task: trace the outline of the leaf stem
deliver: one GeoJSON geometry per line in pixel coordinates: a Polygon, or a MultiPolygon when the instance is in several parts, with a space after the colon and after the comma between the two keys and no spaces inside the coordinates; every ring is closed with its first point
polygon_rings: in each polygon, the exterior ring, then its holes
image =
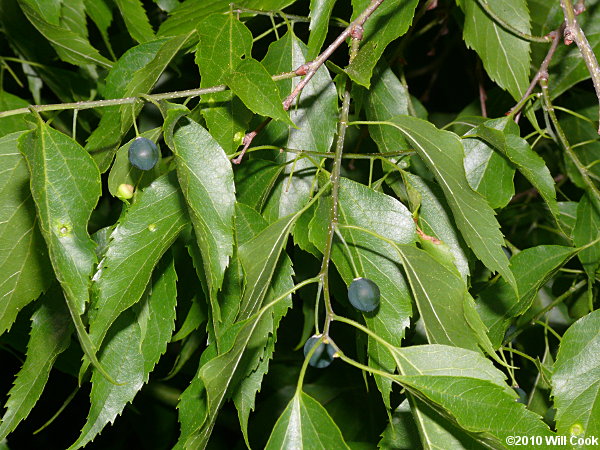
{"type": "Polygon", "coordinates": [[[495,22],[501,27],[510,33],[526,41],[542,43],[546,43],[550,41],[549,35],[539,37],[528,34],[519,30],[496,14],[490,7],[486,0],[476,0],[478,4],[485,13],[495,22]]]}

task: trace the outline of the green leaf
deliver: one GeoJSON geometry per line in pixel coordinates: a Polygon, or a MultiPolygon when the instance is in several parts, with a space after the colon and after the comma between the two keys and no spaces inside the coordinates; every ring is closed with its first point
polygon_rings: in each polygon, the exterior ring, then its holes
{"type": "Polygon", "coordinates": [[[174,342],[184,339],[190,335],[194,331],[199,328],[200,324],[204,322],[207,319],[205,310],[200,305],[199,301],[194,297],[191,301],[191,305],[183,323],[178,330],[173,336],[171,341],[174,342]]]}
{"type": "Polygon", "coordinates": [[[101,192],[100,174],[93,160],[77,142],[60,132],[39,121],[36,129],[21,136],[18,141],[19,149],[26,159],[30,174],[30,184],[32,196],[35,203],[41,231],[49,251],[50,260],[56,276],[62,287],[82,347],[86,355],[105,376],[109,377],[99,364],[95,355],[96,349],[90,340],[80,316],[84,313],[89,297],[89,289],[92,272],[96,264],[95,244],[88,234],[87,227],[91,214],[97,203],[101,192]]]}
{"type": "Polygon", "coordinates": [[[463,377],[485,380],[505,389],[508,393],[512,391],[505,383],[506,376],[494,366],[492,362],[480,353],[463,348],[443,345],[430,344],[428,345],[418,345],[401,348],[395,348],[394,352],[397,356],[398,371],[402,375],[431,375],[463,377]]]}
{"type": "Polygon", "coordinates": [[[29,175],[25,160],[18,150],[17,141],[22,133],[16,132],[0,138],[0,165],[3,169],[0,173],[0,241],[0,271],[2,275],[0,283],[0,334],[9,329],[16,318],[19,311],[48,288],[53,274],[48,258],[44,242],[38,227],[34,204],[29,187],[29,175]]]}
{"type": "MultiPolygon", "coordinates": [[[[227,15],[213,14],[205,19],[197,26],[200,39],[196,52],[196,61],[201,71],[201,87],[205,88],[224,83],[226,77],[232,72],[243,56],[251,57],[252,41],[252,35],[249,29],[232,14],[227,15]]],[[[202,109],[202,114],[206,121],[207,127],[211,134],[229,155],[236,150],[240,143],[252,114],[231,91],[206,94],[201,97],[202,104],[209,106],[202,109]]]]}
{"type": "Polygon", "coordinates": [[[235,172],[236,187],[237,195],[237,201],[247,205],[258,211],[262,210],[273,188],[284,168],[284,166],[268,160],[256,159],[250,159],[239,166],[235,172]]]}
{"type": "Polygon", "coordinates": [[[94,439],[108,423],[112,423],[148,380],[150,373],[161,356],[165,351],[174,329],[176,296],[176,284],[177,278],[172,257],[166,257],[157,267],[149,285],[137,310],[129,310],[119,317],[107,335],[106,344],[103,348],[100,361],[110,372],[115,374],[120,385],[113,384],[96,372],[92,376],[92,388],[90,396],[91,405],[87,420],[78,439],[70,448],[81,448],[94,439]]]}
{"type": "MultiPolygon", "coordinates": [[[[182,433],[185,448],[202,448],[206,446],[216,420],[219,411],[231,386],[243,376],[248,362],[248,357],[252,361],[253,354],[247,355],[247,349],[256,352],[250,344],[257,339],[263,340],[268,333],[272,332],[274,320],[270,314],[282,315],[287,307],[281,311],[280,300],[279,304],[269,303],[269,306],[262,309],[247,319],[236,323],[228,331],[222,340],[223,345],[227,344],[226,351],[215,357],[209,358],[215,353],[210,351],[214,346],[209,347],[206,353],[208,361],[203,364],[204,354],[201,360],[201,366],[197,377],[192,383],[196,397],[204,389],[206,401],[196,405],[196,415],[198,410],[205,411],[204,417],[195,419],[198,428],[187,434],[182,433]]],[[[250,244],[264,235],[262,233],[248,243],[250,244]]],[[[276,268],[270,266],[265,269],[272,273],[276,268]]],[[[288,304],[290,296],[280,299],[288,304]]],[[[270,230],[276,223],[265,230],[270,230]]]]}
{"type": "MultiPolygon", "coordinates": [[[[251,57],[252,47],[252,34],[249,29],[232,14],[212,14],[198,25],[198,32],[200,40],[196,49],[196,63],[201,70],[200,87],[205,88],[224,83],[244,56],[251,57]]],[[[240,144],[252,115],[239,98],[234,96],[231,91],[203,95],[201,99],[202,111],[202,115],[206,121],[206,125],[211,134],[227,154],[234,153],[240,144]]]]}
{"type": "Polygon", "coordinates": [[[397,449],[430,448],[436,448],[448,450],[454,449],[458,450],[469,449],[473,450],[487,448],[446,418],[422,401],[409,394],[406,400],[402,402],[393,415],[392,421],[386,428],[378,447],[387,450],[397,449]]]}
{"type": "Polygon", "coordinates": [[[556,417],[556,425],[558,434],[569,435],[575,435],[579,438],[590,437],[598,437],[600,433],[600,333],[600,310],[596,310],[580,319],[571,326],[562,337],[552,376],[552,394],[557,412],[556,417]]]}
{"type": "MultiPolygon", "coordinates": [[[[244,357],[243,367],[246,367],[246,374],[242,373],[237,374],[236,378],[242,377],[232,396],[237,409],[241,428],[247,445],[250,447],[248,437],[247,427],[250,411],[254,410],[256,394],[260,391],[263,378],[268,372],[270,360],[273,356],[277,339],[277,330],[281,320],[292,305],[291,294],[285,300],[277,303],[273,308],[272,317],[265,317],[265,326],[255,332],[248,344],[248,348],[244,357]]],[[[272,279],[270,287],[265,297],[264,304],[273,301],[294,287],[292,262],[285,253],[280,258],[272,279]]]]}
{"type": "MultiPolygon", "coordinates": [[[[30,129],[22,116],[8,116],[0,119],[0,138],[8,134],[15,132],[30,129]]],[[[2,90],[0,93],[0,111],[6,111],[25,107],[29,106],[28,102],[20,98],[2,90]]]]}
{"type": "Polygon", "coordinates": [[[419,434],[419,430],[411,412],[412,409],[407,398],[396,408],[393,413],[391,422],[386,427],[384,431],[381,435],[381,439],[378,444],[378,448],[384,450],[408,450],[416,448],[423,448],[419,434]]]}
{"type": "MultiPolygon", "coordinates": [[[[290,118],[297,125],[297,129],[281,122],[272,122],[265,128],[262,142],[267,142],[271,145],[300,150],[309,149],[324,152],[328,151],[332,145],[337,123],[337,95],[334,84],[325,68],[321,68],[303,90],[298,103],[293,105],[290,110],[290,118]]],[[[285,153],[277,157],[277,161],[285,165],[280,179],[269,197],[263,214],[271,222],[301,209],[308,201],[314,188],[314,177],[319,158],[310,158],[291,153],[285,153]]],[[[278,73],[290,71],[306,62],[307,47],[290,30],[285,36],[271,44],[263,62],[269,73],[278,73]]],[[[292,92],[299,81],[299,78],[279,81],[280,92],[292,92]]]]}
{"type": "MultiPolygon", "coordinates": [[[[526,409],[524,405],[515,401],[516,394],[509,392],[506,386],[502,387],[485,379],[469,377],[458,375],[427,375],[397,376],[396,379],[410,392],[437,410],[443,413],[460,427],[471,434],[479,441],[494,448],[503,448],[507,437],[516,435],[539,436],[553,436],[553,434],[543,422],[539,416],[526,409]]],[[[538,446],[527,445],[526,448],[539,448],[538,446]]]]}
{"type": "Polygon", "coordinates": [[[54,25],[58,25],[60,20],[61,8],[63,0],[19,0],[20,5],[25,5],[35,11],[47,21],[54,25]]]}
{"type": "MultiPolygon", "coordinates": [[[[149,92],[165,69],[187,40],[189,36],[178,36],[170,39],[163,39],[141,44],[127,51],[119,60],[112,69],[106,79],[106,85],[102,92],[105,99],[135,96],[149,92]]],[[[142,104],[113,106],[104,108],[101,122],[87,140],[86,150],[92,154],[102,173],[107,170],[122,139],[132,126],[134,117],[142,109],[142,104]]]]}
{"type": "Polygon", "coordinates": [[[479,296],[477,307],[480,314],[489,331],[490,338],[496,349],[501,343],[505,332],[512,318],[522,314],[529,309],[539,290],[550,278],[562,266],[576,253],[577,249],[568,247],[549,245],[542,245],[523,250],[511,258],[511,267],[515,274],[519,294],[518,298],[505,280],[500,280],[482,291],[479,296]]]}
{"type": "MultiPolygon", "coordinates": [[[[579,246],[583,246],[599,238],[600,236],[600,212],[595,208],[588,195],[584,194],[579,203],[577,210],[577,220],[573,232],[573,240],[575,245],[579,246]]],[[[599,242],[580,252],[578,256],[589,278],[593,280],[596,272],[600,266],[600,242],[599,242]]]]}
{"type": "Polygon", "coordinates": [[[277,421],[265,449],[349,449],[338,427],[322,405],[304,392],[297,391],[277,421]]]}
{"type": "MultiPolygon", "coordinates": [[[[375,69],[372,87],[368,92],[365,110],[367,116],[367,120],[374,121],[383,121],[388,120],[397,115],[409,115],[409,109],[408,107],[410,100],[408,91],[400,81],[389,66],[380,63],[375,69]]],[[[397,151],[408,147],[402,133],[397,129],[392,127],[381,125],[368,125],[370,135],[376,143],[380,152],[390,152],[397,151]]]]}
{"type": "Polygon", "coordinates": [[[515,165],[523,175],[538,191],[547,204],[553,216],[558,220],[559,212],[553,178],[543,159],[533,151],[525,139],[521,138],[519,134],[519,127],[509,118],[500,118],[486,121],[472,130],[467,134],[479,136],[499,151],[515,165]]]}
{"type": "Polygon", "coordinates": [[[28,3],[22,2],[20,5],[24,13],[37,30],[50,42],[62,60],[71,64],[80,65],[96,64],[106,68],[112,67],[112,62],[104,57],[93,47],[87,39],[70,30],[44,20],[46,16],[45,12],[38,12],[28,3]]]}
{"type": "Polygon", "coordinates": [[[155,39],[154,33],[146,15],[142,2],[139,0],[115,0],[116,5],[120,11],[128,31],[132,38],[138,42],[143,43],[155,39]]]}
{"type": "MultiPolygon", "coordinates": [[[[370,17],[364,25],[364,33],[359,52],[345,71],[351,79],[362,86],[369,87],[373,70],[388,44],[399,37],[405,34],[412,22],[418,0],[390,0],[383,3],[370,17]]],[[[369,0],[353,0],[353,20],[369,6],[369,0]]]]}
{"type": "Polygon", "coordinates": [[[465,150],[464,167],[467,179],[472,189],[478,192],[485,197],[491,208],[496,209],[505,207],[513,196],[515,192],[513,179],[515,170],[505,157],[496,152],[487,143],[477,139],[463,139],[463,145],[465,150]]]}
{"type": "Polygon", "coordinates": [[[335,4],[336,0],[311,0],[310,5],[310,23],[309,27],[310,33],[308,41],[308,47],[307,60],[310,61],[314,59],[319,54],[328,32],[330,19],[333,8],[335,4]]]}
{"type": "Polygon", "coordinates": [[[466,242],[476,255],[489,269],[499,272],[516,291],[517,287],[515,276],[510,270],[508,260],[502,249],[503,237],[493,211],[482,197],[471,189],[467,182],[463,166],[464,152],[460,139],[453,133],[437,129],[433,124],[417,118],[406,116],[397,116],[390,122],[402,132],[421,158],[433,173],[441,187],[452,210],[455,222],[466,242]]]}
{"type": "Polygon", "coordinates": [[[189,211],[204,265],[211,301],[216,301],[216,293],[221,287],[225,270],[233,251],[233,222],[235,199],[235,188],[231,164],[223,150],[204,128],[187,118],[183,125],[174,134],[173,142],[176,159],[178,177],[189,211]]]}
{"type": "Polygon", "coordinates": [[[251,57],[252,43],[252,34],[249,29],[232,14],[225,15],[221,14],[213,14],[205,19],[198,25],[199,43],[196,50],[196,62],[200,69],[201,77],[201,87],[208,87],[223,83],[226,76],[233,72],[243,56],[251,57]]]}
{"type": "Polygon", "coordinates": [[[16,377],[13,386],[8,394],[8,399],[5,405],[6,410],[0,424],[0,441],[6,437],[23,419],[27,417],[41,395],[46,384],[51,370],[57,357],[70,345],[73,328],[71,318],[64,302],[64,298],[57,283],[39,300],[37,309],[31,318],[32,324],[25,362],[16,377]]]}
{"type": "Polygon", "coordinates": [[[90,156],[71,138],[41,122],[35,130],[24,134],[19,138],[18,145],[27,162],[30,174],[31,193],[35,202],[41,230],[49,250],[50,259],[57,277],[64,289],[67,300],[73,304],[79,315],[83,313],[89,298],[88,290],[92,272],[96,263],[95,246],[88,233],[87,226],[91,213],[98,201],[101,191],[100,175],[97,167],[90,156]]]}
{"type": "Polygon", "coordinates": [[[291,126],[295,126],[281,104],[279,91],[277,86],[263,65],[259,62],[250,58],[243,60],[239,63],[231,74],[226,77],[226,83],[230,88],[243,102],[254,113],[269,117],[286,123],[291,126]]]}
{"type": "Polygon", "coordinates": [[[61,26],[68,29],[87,39],[88,35],[84,0],[73,0],[62,4],[60,23],[61,26]]]}
{"type": "MultiPolygon", "coordinates": [[[[228,0],[185,0],[178,5],[175,9],[170,12],[170,16],[162,23],[158,34],[161,36],[173,36],[178,34],[187,33],[198,29],[198,24],[206,17],[214,13],[224,13],[231,9],[231,2],[228,0]]],[[[242,0],[235,5],[250,9],[257,9],[265,11],[276,11],[281,10],[296,0],[242,0]]]]}
{"type": "MultiPolygon", "coordinates": [[[[465,15],[464,32],[463,36],[468,47],[474,49],[478,54],[489,77],[501,87],[506,90],[517,100],[522,96],[529,84],[530,48],[529,42],[518,37],[505,30],[484,12],[475,0],[459,0],[465,15]]],[[[523,33],[530,33],[529,14],[526,0],[497,0],[493,2],[486,2],[495,14],[523,33]]]]}
{"type": "Polygon", "coordinates": [[[94,342],[99,346],[110,326],[121,313],[140,300],[157,262],[174,241],[182,229],[189,223],[184,200],[179,189],[173,172],[159,178],[138,195],[135,202],[121,219],[110,236],[110,243],[94,277],[94,299],[93,308],[90,312],[90,335],[94,342]]]}
{"type": "Polygon", "coordinates": [[[92,20],[100,32],[105,43],[109,43],[108,29],[110,26],[113,18],[111,9],[107,4],[105,0],[84,0],[85,10],[90,19],[92,20]]]}
{"type": "MultiPolygon", "coordinates": [[[[405,330],[409,326],[412,313],[412,303],[410,293],[402,271],[400,257],[392,246],[372,235],[362,231],[341,227],[340,232],[349,248],[350,254],[337,235],[334,239],[331,258],[344,281],[348,286],[356,276],[366,277],[376,283],[380,290],[381,302],[376,315],[363,315],[367,327],[392,344],[400,347],[405,330]],[[351,261],[353,261],[359,273],[355,275],[351,261]]],[[[416,239],[415,225],[409,212],[398,200],[343,177],[340,182],[339,203],[339,223],[361,227],[402,244],[413,243],[416,239]]],[[[323,253],[326,240],[331,204],[330,198],[320,201],[311,221],[309,235],[314,245],[323,253]]],[[[369,356],[371,364],[392,371],[396,363],[386,349],[373,338],[369,338],[369,356]]],[[[391,382],[380,377],[375,377],[388,407],[391,382]]]]}
{"type": "Polygon", "coordinates": [[[270,285],[276,265],[279,259],[280,254],[288,239],[290,231],[299,215],[293,214],[279,220],[266,228],[254,238],[242,245],[239,249],[239,258],[245,273],[246,285],[240,304],[238,316],[238,321],[245,320],[257,312],[261,307],[267,291],[270,285]]]}
{"type": "Polygon", "coordinates": [[[465,283],[456,269],[452,270],[446,265],[442,264],[426,252],[415,247],[404,245],[398,247],[402,255],[402,260],[425,330],[428,342],[432,344],[445,344],[477,351],[477,341],[465,317],[463,309],[463,301],[467,291],[465,283]]]}

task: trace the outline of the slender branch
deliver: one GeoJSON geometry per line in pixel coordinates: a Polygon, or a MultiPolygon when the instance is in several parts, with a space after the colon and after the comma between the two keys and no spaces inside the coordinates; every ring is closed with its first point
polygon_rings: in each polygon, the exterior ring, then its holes
{"type": "Polygon", "coordinates": [[[557,135],[568,157],[577,169],[589,191],[590,198],[597,210],[600,211],[600,192],[590,177],[588,169],[585,166],[580,160],[570,144],[558,120],[553,106],[551,102],[548,86],[548,76],[540,78],[539,82],[542,89],[542,94],[546,111],[555,129],[557,135]]]}
{"type": "MultiPolygon", "coordinates": [[[[323,333],[328,336],[330,323],[333,320],[334,314],[331,304],[328,279],[329,275],[329,267],[331,256],[333,241],[338,221],[339,207],[338,203],[341,172],[342,157],[346,131],[348,127],[352,83],[350,79],[347,79],[338,124],[338,131],[333,166],[330,180],[332,184],[332,205],[323,256],[320,274],[323,278],[323,290],[326,312],[326,316],[323,333]]],[[[353,35],[350,52],[349,63],[351,63],[358,53],[359,43],[363,35],[353,35]]],[[[383,0],[375,0],[371,5],[377,3],[377,7],[383,0]]]]}
{"type": "MultiPolygon", "coordinates": [[[[352,22],[345,28],[335,40],[317,58],[310,62],[302,65],[294,71],[295,74],[304,77],[284,100],[283,105],[284,110],[288,111],[294,101],[309,82],[318,70],[327,60],[336,49],[350,36],[359,40],[362,39],[363,28],[362,27],[366,21],[380,5],[385,0],[372,0],[368,7],[352,22]]],[[[231,162],[238,164],[241,162],[245,153],[258,133],[266,126],[271,119],[269,117],[256,129],[246,134],[243,140],[243,147],[240,155],[231,162]]]]}
{"type": "MultiPolygon", "coordinates": [[[[583,31],[579,25],[576,18],[576,13],[582,12],[585,8],[582,2],[577,3],[578,8],[576,12],[573,6],[572,0],[561,0],[560,3],[564,14],[566,26],[565,25],[564,36],[565,44],[576,43],[589,71],[599,101],[600,103],[600,67],[593,50],[590,45],[583,31]]],[[[599,122],[598,134],[600,134],[600,124],[599,122]]]]}
{"type": "MultiPolygon", "coordinates": [[[[113,99],[73,102],[67,103],[40,105],[32,105],[22,108],[0,112],[0,118],[16,115],[27,114],[33,111],[38,112],[70,110],[80,110],[136,103],[138,101],[156,101],[192,97],[229,90],[226,85],[217,85],[212,87],[177,91],[155,94],[142,94],[137,96],[113,99]]],[[[294,71],[278,74],[271,77],[275,81],[292,78],[299,76],[294,71]]]]}
{"type": "Polygon", "coordinates": [[[496,14],[490,7],[486,0],[476,0],[478,4],[485,13],[495,22],[507,31],[512,34],[524,40],[532,42],[545,43],[550,41],[550,38],[547,36],[542,36],[540,37],[531,35],[523,32],[519,30],[496,14]]]}
{"type": "Polygon", "coordinates": [[[289,96],[284,100],[283,105],[285,110],[289,109],[294,100],[308,83],[318,70],[338,47],[349,37],[352,36],[360,40],[362,37],[362,27],[366,21],[381,4],[385,0],[372,0],[368,7],[336,38],[334,42],[330,44],[326,50],[321,53],[316,59],[309,63],[300,66],[296,71],[299,75],[307,75],[298,84],[289,96]]]}
{"type": "MultiPolygon", "coordinates": [[[[548,68],[554,54],[558,46],[559,39],[564,29],[565,25],[563,24],[557,29],[547,35],[552,38],[552,43],[545,57],[536,74],[533,78],[529,86],[517,104],[509,111],[507,115],[512,116],[518,114],[524,106],[529,98],[538,82],[542,76],[548,77],[548,68]]],[[[514,120],[518,122],[518,119],[514,120]]]]}

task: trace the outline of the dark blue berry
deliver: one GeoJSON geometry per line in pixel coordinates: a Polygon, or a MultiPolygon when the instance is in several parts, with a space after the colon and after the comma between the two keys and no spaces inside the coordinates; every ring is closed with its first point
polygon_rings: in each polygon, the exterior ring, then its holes
{"type": "Polygon", "coordinates": [[[348,297],[351,304],[357,309],[364,312],[371,312],[378,308],[380,301],[380,291],[376,283],[366,278],[361,277],[353,280],[348,289],[348,297]]]}
{"type": "Polygon", "coordinates": [[[137,168],[145,171],[150,170],[155,166],[158,161],[160,152],[156,144],[152,141],[146,138],[138,137],[131,144],[129,148],[128,155],[130,163],[137,168]]]}
{"type": "MultiPolygon", "coordinates": [[[[315,350],[312,355],[309,361],[309,365],[318,368],[324,368],[330,365],[334,358],[335,348],[330,344],[321,342],[315,350]]],[[[322,338],[319,336],[311,336],[306,342],[304,346],[304,356],[306,357],[316,342],[322,338]]]]}

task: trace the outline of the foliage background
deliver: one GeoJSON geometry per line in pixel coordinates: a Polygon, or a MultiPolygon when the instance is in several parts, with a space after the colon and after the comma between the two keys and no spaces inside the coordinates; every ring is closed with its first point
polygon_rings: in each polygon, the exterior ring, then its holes
{"type": "MultiPolygon", "coordinates": [[[[222,0],[0,0],[0,112],[47,104],[138,97],[118,104],[77,104],[0,115],[0,396],[5,407],[0,425],[0,448],[242,448],[282,447],[293,448],[505,448],[509,435],[600,437],[600,316],[597,310],[600,225],[598,99],[578,48],[560,43],[549,65],[548,90],[536,86],[517,127],[505,114],[519,101],[547,55],[551,42],[541,40],[564,21],[562,1],[500,0],[490,3],[492,18],[484,0],[386,0],[364,25],[364,36],[349,65],[349,39],[335,51],[286,113],[281,103],[299,81],[292,71],[318,56],[370,3],[365,0],[246,0],[231,6],[222,0]],[[358,275],[375,280],[383,292],[377,314],[361,314],[347,303],[347,285],[358,275]],[[327,369],[308,368],[301,347],[314,332],[328,330],[340,356],[327,369]],[[138,133],[160,143],[162,157],[156,168],[143,174],[127,162],[128,144],[138,133]],[[232,166],[245,134],[262,126],[241,164],[232,166]],[[118,198],[121,183],[135,186],[134,198],[118,198]],[[179,92],[227,84],[217,92],[179,92]],[[122,385],[111,384],[98,368],[102,367],[122,385]],[[339,204],[339,217],[331,216],[332,204],[339,204]],[[38,434],[33,433],[60,411],[38,434]]],[[[578,20],[595,54],[600,47],[600,2],[588,0],[578,20]]]]}

